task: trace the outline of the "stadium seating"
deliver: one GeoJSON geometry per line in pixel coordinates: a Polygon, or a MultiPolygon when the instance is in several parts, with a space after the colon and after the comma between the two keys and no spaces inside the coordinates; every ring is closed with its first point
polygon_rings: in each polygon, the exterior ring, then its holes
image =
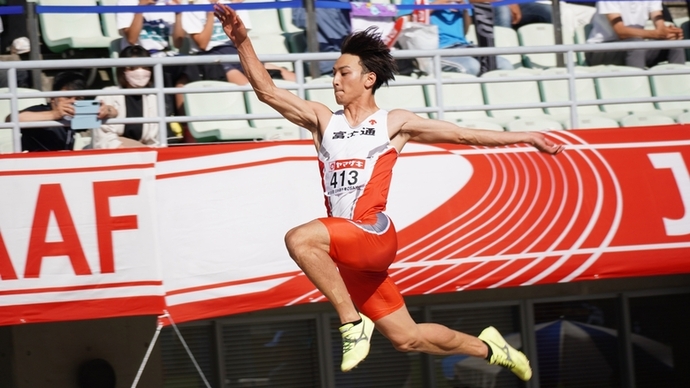
{"type": "MultiPolygon", "coordinates": [[[[108,49],[113,37],[105,36],[103,33],[99,14],[94,13],[76,14],[40,13],[39,17],[43,41],[50,50],[55,53],[61,53],[67,50],[74,49],[93,49],[97,48],[108,49]]],[[[97,6],[97,0],[71,0],[68,5],[97,6]]],[[[36,2],[41,5],[64,5],[67,3],[63,0],[37,0],[36,2]]]]}
{"type": "MultiPolygon", "coordinates": [[[[501,104],[513,104],[542,103],[538,84],[536,80],[529,80],[527,81],[513,81],[486,83],[482,84],[484,95],[485,103],[494,105],[501,104]]],[[[495,109],[489,111],[489,115],[502,124],[507,124],[507,122],[520,118],[535,117],[545,117],[545,112],[540,108],[513,108],[509,109],[495,109]]],[[[539,73],[539,70],[519,69],[514,70],[496,70],[487,72],[481,75],[481,78],[505,78],[526,77],[533,76],[539,73]]]]}
{"type": "MultiPolygon", "coordinates": [[[[454,83],[448,82],[454,80],[477,80],[475,76],[466,74],[449,72],[445,72],[441,74],[442,82],[442,94],[443,104],[446,109],[453,107],[466,107],[475,106],[480,107],[484,105],[484,99],[481,85],[478,83],[454,83]]],[[[481,110],[465,111],[444,111],[444,120],[455,122],[463,126],[467,126],[467,121],[492,122],[496,121],[488,115],[486,110],[482,109],[481,110]]],[[[436,85],[434,84],[425,85],[428,101],[427,105],[431,107],[437,106],[436,85]]],[[[434,77],[424,76],[423,79],[432,79],[434,77]]],[[[433,113],[431,117],[437,117],[433,113]]]]}
{"type": "MultiPolygon", "coordinates": [[[[519,42],[517,33],[514,29],[500,26],[494,26],[494,33],[495,47],[515,47],[519,46],[519,42]]],[[[518,67],[522,66],[522,58],[520,54],[505,54],[501,56],[507,59],[514,67],[518,67]]],[[[473,23],[468,28],[466,35],[467,41],[476,45],[477,40],[475,27],[473,23]]]]}
{"type": "Polygon", "coordinates": [[[554,120],[546,118],[534,117],[536,118],[528,118],[518,119],[511,121],[506,124],[506,130],[511,132],[526,131],[541,131],[562,130],[563,126],[558,122],[554,120]]]}
{"type": "MultiPolygon", "coordinates": [[[[116,14],[114,13],[104,13],[100,15],[104,36],[115,39],[120,37],[119,31],[117,27],[116,14]]],[[[99,5],[108,6],[114,6],[118,4],[118,0],[99,0],[99,5]]]]}
{"type": "Polygon", "coordinates": [[[610,118],[605,117],[591,116],[585,117],[579,117],[577,125],[574,127],[572,127],[569,121],[563,122],[562,123],[565,129],[595,129],[612,128],[616,128],[620,127],[619,123],[615,120],[610,118]]]}
{"type": "MultiPolygon", "coordinates": [[[[660,75],[649,75],[653,95],[663,97],[690,96],[690,73],[688,74],[660,75]]],[[[667,102],[660,102],[656,103],[657,108],[664,111],[681,111],[686,112],[690,110],[690,101],[667,102]]],[[[667,64],[669,63],[655,66],[649,69],[654,71],[661,70],[690,70],[690,66],[682,64],[667,64]]]]}
{"type": "MultiPolygon", "coordinates": [[[[426,106],[426,100],[423,86],[418,84],[416,85],[396,85],[397,83],[414,82],[418,78],[409,76],[395,75],[395,81],[390,83],[388,87],[384,85],[376,91],[376,100],[380,108],[390,110],[398,108],[411,110],[426,106]]],[[[417,113],[423,117],[429,117],[428,113],[417,113]]]]}
{"type": "MultiPolygon", "coordinates": [[[[553,24],[549,23],[532,23],[520,27],[517,31],[520,46],[550,46],[555,45],[555,36],[553,24]]],[[[539,67],[537,68],[554,67],[557,65],[557,54],[541,53],[525,54],[523,57],[523,63],[530,67],[539,67]]],[[[562,36],[563,44],[574,44],[572,31],[563,31],[562,36]]]]}
{"type": "MultiPolygon", "coordinates": [[[[12,129],[0,129],[0,153],[9,153],[13,152],[12,129]]],[[[18,100],[18,107],[19,111],[35,105],[41,105],[46,103],[46,98],[19,98],[18,100]]],[[[10,99],[0,99],[0,119],[3,123],[10,113],[10,99]]],[[[39,90],[28,88],[18,88],[18,93],[37,92],[41,92],[39,90]]],[[[9,92],[9,88],[0,88],[0,93],[4,94],[9,92]]]]}
{"type": "Polygon", "coordinates": [[[675,124],[675,120],[667,116],[660,115],[646,114],[635,114],[623,117],[620,121],[622,127],[650,126],[659,125],[668,125],[675,124]]]}
{"type": "MultiPolygon", "coordinates": [[[[197,81],[186,84],[184,88],[211,88],[220,87],[227,88],[229,91],[202,93],[184,93],[184,103],[187,115],[205,116],[214,115],[242,115],[247,113],[243,91],[233,90],[230,83],[219,81],[197,81]]],[[[209,121],[189,122],[188,127],[190,132],[195,139],[200,142],[231,140],[246,140],[263,139],[263,134],[251,126],[248,120],[239,119],[235,120],[227,120],[209,121]]]]}
{"type": "MultiPolygon", "coordinates": [[[[253,119],[249,120],[251,127],[260,128],[267,131],[266,138],[273,139],[277,136],[282,139],[291,138],[299,138],[299,128],[295,125],[282,117],[270,119],[253,119]]],[[[247,113],[258,114],[279,114],[267,104],[261,102],[254,91],[245,92],[247,113]]],[[[294,87],[296,83],[288,81],[274,80],[277,86],[285,88],[294,87]]],[[[297,94],[296,90],[292,93],[297,94]]]]}
{"type": "Polygon", "coordinates": [[[686,124],[690,123],[690,112],[686,112],[678,116],[676,120],[677,120],[677,122],[682,124],[686,124]]]}
{"type": "MultiPolygon", "coordinates": [[[[648,98],[652,97],[651,89],[649,79],[644,73],[644,70],[634,67],[609,65],[607,66],[597,66],[595,70],[605,73],[639,73],[639,76],[612,77],[599,77],[595,78],[595,84],[597,88],[598,99],[648,98]]],[[[601,106],[604,111],[617,116],[618,121],[629,114],[638,113],[676,116],[683,112],[669,112],[657,110],[652,102],[642,102],[638,103],[612,104],[602,104],[601,106]]]]}
{"type": "Polygon", "coordinates": [[[459,122],[457,122],[457,125],[467,128],[478,129],[490,130],[499,131],[504,131],[505,129],[504,127],[494,122],[470,119],[466,120],[459,122]]]}
{"type": "Polygon", "coordinates": [[[305,91],[306,100],[319,102],[325,105],[335,112],[342,107],[336,103],[334,93],[332,87],[333,77],[324,76],[313,79],[307,80],[307,84],[310,85],[316,84],[320,85],[329,86],[328,87],[317,89],[309,89],[305,91]]]}
{"type": "MultiPolygon", "coordinates": [[[[541,89],[542,98],[544,102],[570,102],[569,85],[568,80],[543,80],[539,82],[541,89]]],[[[576,101],[593,101],[597,100],[596,89],[592,78],[580,78],[575,80],[575,95],[576,101]]],[[[560,122],[565,125],[570,122],[570,107],[553,107],[544,109],[555,120],[560,122]]],[[[585,105],[577,107],[577,112],[579,117],[601,117],[606,116],[606,113],[601,111],[597,105],[585,105]]],[[[542,75],[563,75],[568,73],[567,69],[563,68],[551,68],[543,70],[542,75]]],[[[575,74],[587,73],[588,69],[581,67],[575,67],[575,74]]]]}

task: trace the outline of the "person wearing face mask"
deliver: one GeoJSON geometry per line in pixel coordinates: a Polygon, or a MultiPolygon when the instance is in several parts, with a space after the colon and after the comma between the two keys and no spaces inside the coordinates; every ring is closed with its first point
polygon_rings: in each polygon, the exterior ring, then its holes
{"type": "MultiPolygon", "coordinates": [[[[159,145],[159,123],[129,124],[111,124],[105,121],[102,126],[94,131],[93,142],[93,149],[107,149],[132,147],[155,146],[159,145]]],[[[156,94],[138,95],[114,95],[100,96],[95,99],[102,101],[103,106],[109,106],[107,113],[108,118],[120,118],[154,117],[158,116],[156,94]]],[[[138,66],[122,67],[117,69],[117,77],[120,88],[132,89],[150,87],[152,80],[151,68],[138,66]]],[[[135,45],[127,47],[120,52],[120,58],[143,57],[150,57],[149,52],[141,46],[135,45]]],[[[114,89],[119,86],[114,86],[105,89],[114,89]]]]}

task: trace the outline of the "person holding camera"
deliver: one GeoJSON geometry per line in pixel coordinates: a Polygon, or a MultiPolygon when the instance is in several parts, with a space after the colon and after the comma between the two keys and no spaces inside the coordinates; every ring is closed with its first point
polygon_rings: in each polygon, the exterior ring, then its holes
{"type": "MultiPolygon", "coordinates": [[[[22,151],[34,152],[40,151],[74,150],[74,131],[71,126],[71,121],[76,114],[74,103],[79,100],[83,100],[84,97],[65,96],[67,97],[53,97],[48,104],[34,105],[19,112],[19,122],[56,121],[63,123],[63,125],[35,128],[21,128],[21,137],[22,151]]],[[[70,91],[83,90],[87,87],[85,78],[81,73],[73,71],[65,71],[57,74],[54,78],[52,91],[70,91]]],[[[97,114],[97,119],[104,119],[108,117],[112,107],[108,105],[101,105],[97,114]]],[[[6,123],[11,120],[9,114],[6,118],[6,123]]]]}

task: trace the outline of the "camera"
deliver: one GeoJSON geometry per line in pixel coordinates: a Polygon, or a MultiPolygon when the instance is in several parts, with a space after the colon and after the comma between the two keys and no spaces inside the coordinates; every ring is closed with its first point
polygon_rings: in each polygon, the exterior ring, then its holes
{"type": "Polygon", "coordinates": [[[93,129],[101,126],[101,121],[97,117],[101,105],[100,101],[92,100],[79,100],[74,102],[74,106],[75,114],[71,121],[71,128],[74,130],[84,130],[93,129]]]}

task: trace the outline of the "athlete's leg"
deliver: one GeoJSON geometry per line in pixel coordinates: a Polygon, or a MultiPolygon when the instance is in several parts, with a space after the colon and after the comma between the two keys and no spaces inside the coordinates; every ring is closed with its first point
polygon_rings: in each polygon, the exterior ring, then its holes
{"type": "Polygon", "coordinates": [[[478,357],[486,358],[488,353],[487,345],[477,337],[456,331],[442,325],[433,323],[423,323],[417,324],[411,317],[406,307],[404,306],[394,312],[375,321],[376,327],[384,336],[388,338],[397,350],[405,352],[421,352],[438,355],[452,355],[461,354],[478,357]]]}
{"type": "Polygon", "coordinates": [[[359,321],[360,317],[351,299],[341,276],[338,271],[336,266],[329,254],[330,244],[330,238],[327,227],[319,220],[315,220],[292,229],[285,235],[285,241],[289,254],[310,280],[333,305],[342,323],[359,321]]]}
{"type": "Polygon", "coordinates": [[[406,308],[402,307],[394,312],[375,321],[376,326],[379,331],[390,340],[397,350],[405,352],[415,351],[438,355],[453,355],[460,354],[487,359],[490,364],[504,367],[510,370],[523,380],[527,381],[531,378],[532,372],[528,360],[523,353],[511,347],[494,327],[488,327],[477,337],[456,331],[439,324],[429,323],[418,324],[414,322],[406,308]]]}

